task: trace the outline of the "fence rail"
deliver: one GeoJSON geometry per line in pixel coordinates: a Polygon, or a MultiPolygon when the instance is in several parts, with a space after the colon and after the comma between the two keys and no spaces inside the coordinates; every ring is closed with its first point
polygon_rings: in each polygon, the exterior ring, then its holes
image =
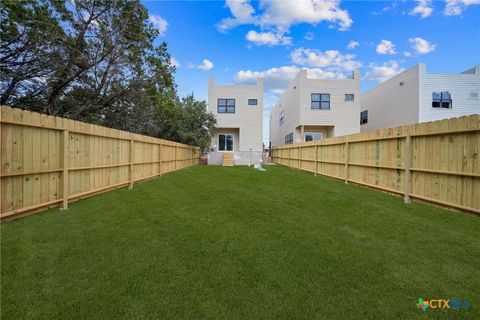
{"type": "Polygon", "coordinates": [[[272,149],[272,158],[274,162],[294,168],[351,182],[403,195],[407,204],[413,198],[459,209],[480,213],[480,162],[479,158],[480,142],[480,114],[463,117],[354,134],[315,142],[308,142],[277,147],[272,149]]]}
{"type": "Polygon", "coordinates": [[[188,167],[199,163],[200,152],[198,148],[170,141],[61,118],[8,107],[1,105],[0,130],[1,137],[0,206],[0,220],[8,220],[24,214],[38,211],[57,206],[67,209],[69,202],[127,185],[132,189],[134,182],[158,176],[173,171],[188,167]]]}

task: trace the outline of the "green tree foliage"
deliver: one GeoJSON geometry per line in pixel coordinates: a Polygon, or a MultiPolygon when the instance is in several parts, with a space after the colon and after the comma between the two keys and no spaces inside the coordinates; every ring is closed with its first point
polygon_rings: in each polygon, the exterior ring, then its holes
{"type": "Polygon", "coordinates": [[[166,42],[154,45],[158,32],[148,20],[148,12],[138,0],[80,0],[72,1],[38,0],[5,0],[0,2],[1,34],[0,62],[1,82],[1,103],[17,107],[99,124],[130,131],[205,146],[216,122],[207,112],[204,102],[195,101],[192,95],[182,100],[177,97],[173,68],[166,42]]]}

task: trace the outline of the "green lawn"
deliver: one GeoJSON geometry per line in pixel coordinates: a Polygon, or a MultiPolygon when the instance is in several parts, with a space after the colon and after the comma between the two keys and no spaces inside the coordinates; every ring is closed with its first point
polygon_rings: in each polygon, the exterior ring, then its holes
{"type": "Polygon", "coordinates": [[[405,206],[403,199],[355,185],[278,166],[267,166],[267,173],[244,167],[231,168],[198,166],[136,184],[133,190],[122,189],[73,203],[65,214],[56,209],[1,224],[1,319],[285,319],[480,319],[480,218],[416,203],[405,206]],[[418,310],[415,305],[419,299],[468,298],[472,304],[470,310],[418,310]]]}

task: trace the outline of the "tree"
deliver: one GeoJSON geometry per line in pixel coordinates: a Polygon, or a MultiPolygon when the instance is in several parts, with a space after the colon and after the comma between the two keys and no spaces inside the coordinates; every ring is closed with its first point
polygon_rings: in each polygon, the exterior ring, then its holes
{"type": "Polygon", "coordinates": [[[148,12],[139,0],[75,0],[71,1],[53,0],[0,1],[1,33],[0,60],[1,82],[0,88],[1,103],[17,107],[99,124],[130,131],[185,142],[206,145],[214,123],[213,117],[207,113],[204,102],[195,101],[193,95],[181,100],[177,96],[173,65],[165,42],[153,45],[159,33],[148,20],[148,12]]]}

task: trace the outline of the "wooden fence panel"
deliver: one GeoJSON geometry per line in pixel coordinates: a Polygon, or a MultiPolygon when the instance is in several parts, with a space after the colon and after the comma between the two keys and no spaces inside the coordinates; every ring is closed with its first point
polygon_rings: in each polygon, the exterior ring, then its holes
{"type": "Polygon", "coordinates": [[[153,177],[176,170],[199,164],[200,152],[199,148],[161,139],[131,133],[58,117],[54,117],[28,111],[1,106],[0,128],[1,142],[0,164],[1,168],[0,215],[1,220],[11,219],[21,215],[46,209],[53,206],[63,206],[66,210],[68,202],[119,187],[133,184],[133,182],[153,177]]]}
{"type": "Polygon", "coordinates": [[[361,133],[313,142],[280,146],[272,150],[273,162],[291,167],[372,187],[387,191],[405,195],[405,202],[409,202],[410,197],[460,209],[480,213],[480,115],[469,116],[361,133]],[[301,155],[297,150],[302,150],[301,155]]]}

